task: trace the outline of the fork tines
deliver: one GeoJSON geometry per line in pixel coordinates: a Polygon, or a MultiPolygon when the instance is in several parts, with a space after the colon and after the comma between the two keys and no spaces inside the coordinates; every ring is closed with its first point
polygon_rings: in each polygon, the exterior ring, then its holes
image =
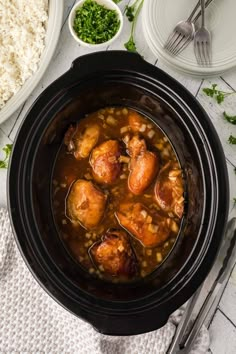
{"type": "Polygon", "coordinates": [[[169,36],[164,46],[165,49],[173,55],[176,55],[180,53],[189,43],[193,39],[194,35],[195,28],[193,23],[187,20],[186,21],[182,21],[178,23],[172,32],[169,36]]]}
{"type": "Polygon", "coordinates": [[[202,66],[207,66],[211,65],[212,57],[211,39],[211,35],[209,31],[208,30],[204,28],[200,28],[197,32],[195,36],[194,43],[194,50],[196,59],[198,64],[202,66]]]}

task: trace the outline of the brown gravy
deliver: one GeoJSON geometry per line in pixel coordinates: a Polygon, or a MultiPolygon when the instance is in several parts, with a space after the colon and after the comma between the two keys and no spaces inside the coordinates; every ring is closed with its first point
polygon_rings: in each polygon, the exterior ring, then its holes
{"type": "MultiPolygon", "coordinates": [[[[94,180],[90,161],[91,153],[86,158],[76,159],[73,153],[68,151],[68,147],[62,143],[55,166],[52,183],[52,199],[54,215],[59,234],[67,248],[76,261],[90,273],[101,278],[105,278],[115,282],[127,280],[121,277],[107,276],[101,266],[96,267],[89,251],[94,244],[99,241],[106,231],[112,228],[124,230],[119,223],[115,214],[121,204],[125,202],[134,203],[141,203],[153,213],[157,213],[170,221],[170,230],[168,238],[162,243],[154,247],[146,247],[133,235],[128,234],[132,248],[136,256],[138,267],[137,273],[131,280],[142,278],[154,271],[163,261],[170,251],[177,238],[181,224],[182,214],[178,215],[165,209],[155,197],[154,189],[157,190],[156,183],[160,172],[164,166],[171,162],[179,174],[179,185],[183,189],[183,181],[182,172],[174,150],[167,138],[158,127],[146,118],[142,117],[143,124],[134,126],[134,130],[131,129],[129,118],[133,111],[127,108],[117,107],[108,107],[88,115],[79,122],[79,128],[82,132],[90,124],[99,125],[100,133],[95,145],[97,146],[103,142],[111,139],[119,141],[122,150],[121,171],[113,183],[109,184],[98,183],[94,180]],[[91,229],[85,229],[81,224],[73,222],[66,213],[66,201],[72,185],[79,179],[91,181],[107,196],[105,212],[101,222],[95,227],[91,229]],[[154,152],[159,157],[159,171],[151,183],[140,196],[133,194],[128,187],[129,167],[128,161],[130,160],[124,141],[127,134],[133,135],[138,134],[146,143],[149,150],[154,152]]],[[[183,193],[180,201],[181,209],[184,203],[183,193]]],[[[168,179],[169,173],[163,177],[168,179]]]]}

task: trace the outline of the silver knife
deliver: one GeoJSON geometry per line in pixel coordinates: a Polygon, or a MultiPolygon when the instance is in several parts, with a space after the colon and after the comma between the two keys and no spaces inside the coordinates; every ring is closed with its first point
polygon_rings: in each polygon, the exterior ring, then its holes
{"type": "Polygon", "coordinates": [[[230,275],[235,264],[236,254],[236,218],[233,218],[228,222],[225,236],[224,243],[221,248],[218,255],[216,262],[221,264],[221,268],[215,281],[206,299],[203,304],[198,316],[187,338],[184,343],[180,343],[180,347],[182,347],[186,353],[189,353],[194,342],[196,338],[210,311],[214,313],[219,303],[215,301],[219,294],[221,289],[223,293],[224,288],[223,284],[227,281],[230,275]],[[214,306],[214,309],[211,307],[214,306]]]}
{"type": "Polygon", "coordinates": [[[191,316],[193,312],[199,296],[201,295],[202,285],[189,302],[185,311],[183,318],[176,331],[176,334],[170,347],[168,353],[172,354],[181,353],[189,353],[200,330],[207,318],[209,314],[213,315],[218,305],[219,300],[236,261],[236,218],[232,218],[227,225],[224,239],[213,268],[216,267],[219,271],[217,276],[211,287],[211,288],[203,304],[197,317],[192,325],[190,331],[186,334],[187,331],[191,322],[191,316]]]}

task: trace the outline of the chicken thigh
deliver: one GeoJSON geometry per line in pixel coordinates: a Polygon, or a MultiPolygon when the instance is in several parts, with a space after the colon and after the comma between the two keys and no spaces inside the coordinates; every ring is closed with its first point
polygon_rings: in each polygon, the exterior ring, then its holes
{"type": "Polygon", "coordinates": [[[92,168],[93,177],[98,183],[111,184],[114,182],[119,175],[121,171],[121,165],[119,161],[119,158],[121,154],[119,142],[115,140],[108,140],[93,149],[90,160],[90,164],[92,168]]]}
{"type": "Polygon", "coordinates": [[[91,124],[87,126],[81,130],[79,124],[74,125],[76,126],[70,126],[67,131],[64,138],[64,142],[67,147],[68,151],[73,152],[75,158],[79,160],[88,157],[91,151],[94,147],[97,144],[100,133],[100,127],[96,124],[91,124]]]}
{"type": "Polygon", "coordinates": [[[133,236],[141,242],[144,247],[150,247],[150,248],[158,246],[167,240],[170,235],[171,230],[170,219],[162,217],[156,213],[155,214],[151,214],[150,210],[140,203],[127,203],[125,204],[121,204],[118,212],[116,212],[116,216],[121,226],[128,230],[133,236]]]}
{"type": "Polygon", "coordinates": [[[79,178],[72,186],[67,197],[66,202],[66,215],[71,221],[80,223],[84,228],[88,229],[92,229],[98,225],[101,221],[104,215],[106,204],[107,197],[99,190],[94,186],[92,182],[80,179],[79,178]]]}
{"type": "Polygon", "coordinates": [[[152,139],[154,137],[155,133],[155,132],[153,129],[154,127],[152,123],[147,121],[147,120],[138,113],[134,111],[132,111],[129,113],[128,120],[130,128],[133,133],[140,133],[146,137],[144,138],[148,138],[152,139]]]}
{"type": "Polygon", "coordinates": [[[112,276],[125,276],[129,277],[134,276],[137,270],[137,263],[135,255],[130,244],[129,237],[124,230],[111,230],[106,233],[102,238],[101,242],[95,243],[90,250],[90,254],[94,262],[99,269],[108,274],[112,276]]]}
{"type": "Polygon", "coordinates": [[[141,139],[137,136],[134,136],[127,144],[128,152],[131,157],[129,168],[130,172],[128,180],[128,186],[130,190],[133,194],[138,195],[142,194],[149,186],[152,182],[159,168],[159,160],[157,155],[153,152],[148,151],[146,145],[145,140],[141,139]]]}
{"type": "Polygon", "coordinates": [[[184,191],[183,184],[182,172],[177,163],[169,162],[161,169],[156,182],[154,190],[156,199],[159,205],[164,211],[169,212],[173,212],[177,217],[181,218],[183,214],[184,208],[184,199],[183,195],[184,191]]]}
{"type": "Polygon", "coordinates": [[[140,114],[135,111],[131,111],[128,116],[128,120],[130,127],[133,132],[138,133],[143,130],[144,131],[146,126],[147,122],[140,114]],[[143,129],[142,128],[143,126],[143,129]]]}

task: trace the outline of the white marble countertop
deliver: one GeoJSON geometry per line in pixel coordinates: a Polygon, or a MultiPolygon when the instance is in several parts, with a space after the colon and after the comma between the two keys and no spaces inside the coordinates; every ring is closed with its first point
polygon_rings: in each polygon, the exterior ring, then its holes
{"type": "MultiPolygon", "coordinates": [[[[230,145],[227,141],[230,134],[236,135],[236,126],[231,124],[224,120],[222,114],[225,109],[228,113],[236,114],[236,95],[227,98],[221,105],[217,105],[213,100],[208,97],[202,92],[202,88],[215,83],[223,90],[236,90],[236,68],[231,72],[219,77],[212,79],[200,79],[187,76],[179,73],[160,62],[150,51],[142,33],[141,23],[138,23],[138,27],[137,46],[140,53],[147,61],[163,69],[180,82],[193,94],[206,110],[218,133],[224,150],[229,173],[230,181],[231,194],[236,197],[236,175],[234,170],[236,166],[236,145],[230,145]]],[[[55,53],[53,59],[41,81],[25,103],[5,122],[0,125],[0,149],[7,143],[13,142],[20,125],[27,111],[38,95],[52,82],[66,71],[68,70],[73,60],[79,56],[93,51],[79,46],[72,37],[69,32],[67,20],[69,12],[76,0],[67,0],[63,3],[65,7],[63,25],[61,29],[61,36],[55,53]]],[[[210,327],[211,343],[211,350],[213,354],[236,353],[236,267],[232,274],[210,327]]],[[[122,33],[118,40],[107,49],[124,49],[123,44],[128,40],[129,34],[130,24],[125,18],[124,28],[122,33]]],[[[0,206],[6,206],[6,185],[7,171],[0,168],[0,206]]],[[[125,6],[129,1],[123,0],[120,5],[123,11],[125,6]]],[[[236,214],[236,206],[233,210],[233,200],[231,200],[230,210],[236,214]]]]}

